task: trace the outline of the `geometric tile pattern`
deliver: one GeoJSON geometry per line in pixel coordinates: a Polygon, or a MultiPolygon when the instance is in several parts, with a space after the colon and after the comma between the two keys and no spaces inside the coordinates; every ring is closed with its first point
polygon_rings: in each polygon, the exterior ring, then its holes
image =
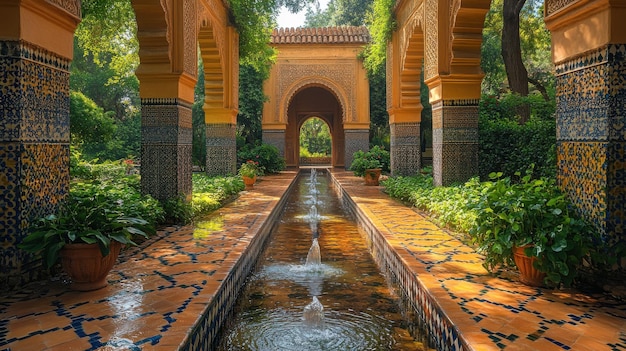
{"type": "Polygon", "coordinates": [[[557,140],[558,179],[560,186],[574,203],[579,212],[594,223],[605,236],[605,240],[610,244],[626,239],[624,224],[626,217],[626,157],[625,153],[626,131],[626,44],[610,44],[556,66],[557,140]]]}
{"type": "Polygon", "coordinates": [[[279,150],[279,154],[281,157],[285,157],[285,130],[264,129],[262,132],[262,139],[263,143],[275,146],[279,150]]]}
{"type": "Polygon", "coordinates": [[[421,155],[420,132],[420,122],[414,123],[396,123],[390,124],[390,134],[391,168],[392,175],[408,176],[417,174],[421,167],[421,155]]]}
{"type": "Polygon", "coordinates": [[[182,195],[187,199],[191,194],[191,185],[192,163],[191,158],[192,150],[191,105],[181,100],[172,98],[145,98],[141,100],[142,108],[142,129],[141,176],[142,191],[160,200],[171,199],[182,195]]]}
{"type": "Polygon", "coordinates": [[[294,171],[271,177],[275,180],[266,185],[263,180],[258,180],[254,190],[241,193],[238,200],[227,205],[208,217],[196,222],[200,224],[195,228],[191,226],[166,228],[140,247],[129,247],[123,250],[118,261],[108,276],[109,286],[96,291],[76,293],[68,289],[66,283],[60,281],[34,285],[0,297],[0,350],[200,350],[210,350],[219,331],[265,244],[273,225],[281,214],[287,198],[286,194],[295,176],[294,171]],[[202,220],[221,224],[210,229],[202,229],[202,220]]]}
{"type": "Polygon", "coordinates": [[[60,202],[68,193],[69,179],[69,61],[41,48],[22,41],[0,41],[0,229],[0,284],[11,286],[19,285],[40,275],[39,263],[33,260],[31,255],[16,248],[26,234],[25,230],[32,219],[55,212],[60,202]]]}
{"type": "Polygon", "coordinates": [[[229,175],[236,174],[237,165],[236,146],[236,125],[232,124],[206,124],[206,174],[210,176],[222,175],[229,175]]]}
{"type": "Polygon", "coordinates": [[[433,338],[438,350],[584,350],[618,350],[626,348],[626,305],[603,294],[594,295],[572,290],[555,290],[529,287],[520,283],[518,273],[513,271],[502,271],[496,276],[490,274],[482,267],[483,257],[457,239],[457,235],[438,227],[426,217],[390,198],[374,187],[364,187],[359,179],[346,172],[332,172],[332,177],[347,209],[353,212],[367,240],[373,256],[383,271],[397,282],[421,319],[428,332],[424,337],[433,338]]]}
{"type": "Polygon", "coordinates": [[[464,182],[478,174],[478,102],[474,100],[447,100],[443,102],[436,103],[432,106],[433,142],[433,176],[435,185],[448,185],[459,182],[464,182]]]}
{"type": "Polygon", "coordinates": [[[364,151],[369,151],[369,130],[355,129],[344,129],[345,147],[344,146],[345,154],[345,169],[349,170],[351,166],[353,158],[353,154],[357,151],[361,150],[364,151]]]}
{"type": "MultiPolygon", "coordinates": [[[[260,178],[253,190],[241,193],[237,199],[205,219],[211,223],[206,228],[198,221],[196,227],[167,228],[141,247],[126,248],[108,278],[109,287],[90,292],[72,293],[60,281],[27,287],[0,297],[0,350],[110,350],[211,350],[221,322],[228,317],[227,307],[238,292],[251,260],[257,260],[259,247],[264,246],[264,232],[276,219],[267,216],[284,206],[279,202],[295,175],[292,171],[260,178]]],[[[345,206],[355,214],[375,258],[385,273],[401,284],[403,293],[429,333],[417,337],[433,339],[439,350],[622,350],[626,348],[626,306],[605,296],[587,294],[579,291],[532,288],[520,284],[514,272],[503,272],[497,277],[487,273],[481,265],[483,258],[448,232],[439,228],[419,213],[388,197],[377,187],[363,187],[361,179],[346,171],[332,170],[332,176],[345,206]]]]}

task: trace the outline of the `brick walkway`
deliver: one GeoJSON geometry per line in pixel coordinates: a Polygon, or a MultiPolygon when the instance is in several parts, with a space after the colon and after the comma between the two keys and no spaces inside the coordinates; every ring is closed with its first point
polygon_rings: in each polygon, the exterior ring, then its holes
{"type": "MultiPolygon", "coordinates": [[[[213,319],[222,313],[214,304],[231,297],[235,266],[241,263],[241,256],[251,256],[257,232],[268,230],[276,214],[272,212],[295,176],[295,172],[286,172],[280,175],[261,178],[253,191],[243,192],[240,197],[195,227],[167,228],[147,248],[127,250],[109,276],[109,287],[93,292],[73,292],[60,282],[31,285],[14,294],[0,298],[0,350],[158,350],[191,349],[207,345],[196,336],[215,332],[205,318],[213,319]],[[227,290],[226,294],[217,292],[221,287],[227,290]]],[[[379,187],[366,187],[348,172],[337,171],[333,174],[349,196],[398,254],[446,320],[453,324],[464,346],[474,350],[626,350],[626,306],[617,302],[572,291],[554,291],[526,287],[515,280],[497,278],[487,274],[481,265],[481,257],[419,214],[384,195],[379,187]]]]}

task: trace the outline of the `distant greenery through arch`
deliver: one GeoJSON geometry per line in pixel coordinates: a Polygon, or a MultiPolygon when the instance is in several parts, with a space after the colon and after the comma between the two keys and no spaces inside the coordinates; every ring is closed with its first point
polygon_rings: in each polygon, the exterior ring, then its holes
{"type": "Polygon", "coordinates": [[[332,146],[330,130],[328,125],[325,121],[318,117],[311,117],[304,122],[300,129],[299,139],[300,149],[300,157],[327,157],[331,155],[332,146]]]}

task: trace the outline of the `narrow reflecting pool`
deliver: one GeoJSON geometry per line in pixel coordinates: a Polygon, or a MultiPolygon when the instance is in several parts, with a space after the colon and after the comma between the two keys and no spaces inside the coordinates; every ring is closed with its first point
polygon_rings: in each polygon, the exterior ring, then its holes
{"type": "Polygon", "coordinates": [[[299,350],[331,351],[350,350],[428,350],[426,346],[413,340],[408,331],[414,327],[405,320],[396,296],[372,259],[355,223],[342,208],[325,172],[312,171],[309,177],[306,173],[300,176],[289,198],[281,221],[277,226],[256,271],[250,278],[244,292],[240,295],[234,314],[222,334],[218,350],[299,350]]]}

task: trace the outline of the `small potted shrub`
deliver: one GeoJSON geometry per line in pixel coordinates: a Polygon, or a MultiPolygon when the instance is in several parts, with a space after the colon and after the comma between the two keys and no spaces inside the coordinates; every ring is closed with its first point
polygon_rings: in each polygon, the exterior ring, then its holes
{"type": "Polygon", "coordinates": [[[242,178],[247,189],[253,188],[256,178],[259,173],[259,167],[258,162],[252,161],[253,160],[248,160],[241,165],[239,170],[239,174],[242,178]]]}
{"type": "Polygon", "coordinates": [[[150,229],[147,221],[141,218],[129,217],[121,210],[123,204],[113,203],[105,195],[106,187],[102,188],[95,186],[86,188],[79,192],[71,192],[57,214],[46,216],[35,221],[29,228],[29,233],[18,246],[26,251],[41,255],[45,268],[51,268],[60,262],[63,269],[72,279],[72,289],[82,291],[96,290],[107,285],[106,277],[116,260],[123,244],[137,245],[133,240],[134,236],[147,237],[146,231],[150,229]]]}
{"type": "Polygon", "coordinates": [[[366,185],[371,185],[375,186],[379,185],[379,178],[382,171],[389,171],[390,156],[388,151],[383,148],[385,147],[375,146],[365,153],[361,149],[353,154],[353,160],[350,168],[353,172],[355,176],[363,177],[366,185]]]}
{"type": "Polygon", "coordinates": [[[572,283],[580,266],[591,251],[594,232],[588,224],[570,213],[570,205],[564,195],[560,192],[553,179],[544,178],[538,179],[531,179],[532,167],[518,183],[513,183],[510,178],[503,178],[501,173],[491,173],[492,181],[485,182],[481,197],[473,206],[477,214],[477,226],[470,231],[473,239],[479,246],[479,251],[485,255],[485,268],[492,272],[500,267],[517,266],[520,271],[520,279],[523,283],[533,286],[551,285],[558,286],[562,284],[568,287],[572,283]],[[526,272],[527,267],[531,272],[526,272]]]}

